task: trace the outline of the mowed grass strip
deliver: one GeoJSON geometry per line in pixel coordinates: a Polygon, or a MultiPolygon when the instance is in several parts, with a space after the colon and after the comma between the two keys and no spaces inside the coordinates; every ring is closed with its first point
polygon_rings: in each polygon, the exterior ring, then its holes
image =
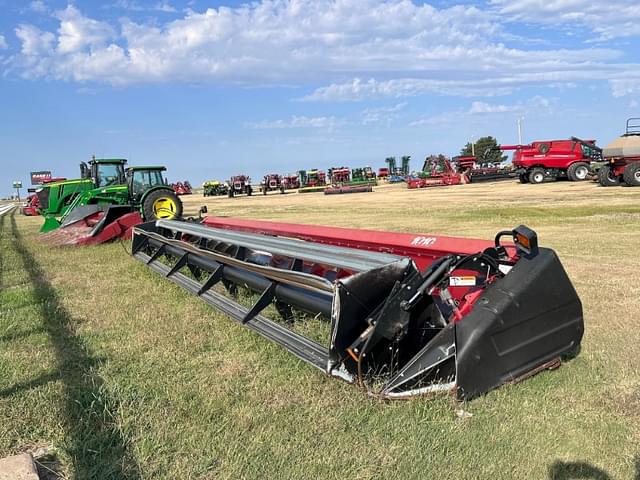
{"type": "MultiPolygon", "coordinates": [[[[562,207],[568,193],[557,185],[492,187],[480,186],[413,192],[392,188],[371,194],[353,195],[326,203],[323,196],[287,195],[210,201],[209,212],[268,219],[408,231],[448,233],[488,238],[498,230],[524,222],[540,231],[541,243],[556,248],[583,300],[587,329],[581,354],[555,371],[543,373],[518,385],[506,386],[470,403],[457,404],[445,395],[404,402],[385,402],[369,398],[355,387],[332,380],[214,310],[125,254],[121,243],[85,248],[51,248],[39,243],[36,232],[41,219],[5,218],[1,226],[0,399],[0,455],[43,444],[54,447],[69,477],[92,478],[341,478],[576,478],[577,474],[624,479],[636,476],[640,419],[637,319],[640,298],[637,280],[637,215],[630,200],[640,198],[640,189],[616,189],[625,199],[609,198],[611,189],[575,188],[567,210],[562,207]],[[474,416],[459,419],[455,411],[461,408],[474,416]],[[604,194],[612,204],[592,198],[604,194]],[[548,199],[536,204],[536,195],[548,199]]],[[[193,195],[186,204],[194,210],[202,199],[193,195]]]]}

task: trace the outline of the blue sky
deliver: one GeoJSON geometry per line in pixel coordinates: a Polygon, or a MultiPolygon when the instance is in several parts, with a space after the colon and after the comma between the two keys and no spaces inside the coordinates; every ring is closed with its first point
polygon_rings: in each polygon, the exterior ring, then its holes
{"type": "Polygon", "coordinates": [[[626,117],[640,115],[640,5],[636,0],[496,0],[468,2],[442,1],[429,3],[363,0],[279,0],[248,3],[197,0],[17,1],[0,0],[0,142],[1,146],[0,197],[10,193],[13,179],[27,183],[30,170],[50,169],[57,175],[77,177],[79,162],[95,156],[128,158],[132,164],[166,164],[169,180],[227,179],[231,174],[249,173],[256,182],[266,172],[291,172],[301,168],[368,165],[383,166],[385,156],[412,154],[414,169],[427,154],[456,154],[468,140],[490,134],[504,144],[517,143],[516,119],[523,118],[524,141],[582,136],[606,144],[622,132],[626,117]]]}

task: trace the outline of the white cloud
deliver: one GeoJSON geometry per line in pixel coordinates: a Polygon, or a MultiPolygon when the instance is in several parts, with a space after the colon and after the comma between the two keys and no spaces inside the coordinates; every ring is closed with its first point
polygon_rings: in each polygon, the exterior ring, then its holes
{"type": "Polygon", "coordinates": [[[155,10],[167,13],[173,13],[177,11],[176,8],[169,4],[170,3],[166,0],[163,1],[159,3],[158,3],[154,6],[154,10],[155,10]]]}
{"type": "Polygon", "coordinates": [[[520,110],[522,106],[516,105],[495,105],[480,101],[473,101],[468,113],[472,115],[477,114],[482,114],[503,113],[512,112],[520,110]]]}
{"type": "Polygon", "coordinates": [[[640,94],[640,74],[637,78],[619,79],[613,79],[609,81],[613,97],[622,97],[636,94],[640,94]]]}
{"type": "Polygon", "coordinates": [[[399,118],[399,113],[407,106],[407,102],[403,102],[395,105],[387,107],[369,108],[362,111],[362,125],[377,124],[384,124],[389,125],[394,121],[399,118]]]}
{"type": "Polygon", "coordinates": [[[0,35],[0,50],[7,49],[8,47],[5,37],[2,35],[0,35]]]}
{"type": "Polygon", "coordinates": [[[414,126],[435,125],[460,121],[465,118],[492,115],[511,114],[516,113],[522,115],[534,112],[547,111],[552,107],[553,101],[541,96],[535,96],[525,101],[521,101],[513,104],[493,104],[481,101],[473,101],[468,109],[460,109],[455,111],[445,112],[436,115],[423,117],[409,123],[409,126],[414,126]]]}
{"type": "Polygon", "coordinates": [[[48,12],[48,8],[46,4],[41,0],[35,0],[30,2],[29,7],[30,10],[36,13],[40,13],[41,14],[46,13],[48,12]]]}
{"type": "Polygon", "coordinates": [[[94,51],[109,47],[107,42],[115,37],[115,31],[109,24],[91,19],[84,16],[74,7],[70,5],[64,10],[56,13],[56,17],[60,20],[60,26],[58,30],[58,44],[57,51],[61,54],[71,54],[77,52],[84,51],[88,48],[94,51]]]}
{"type": "MultiPolygon", "coordinates": [[[[308,101],[358,100],[376,98],[398,98],[427,94],[485,97],[508,94],[525,85],[553,85],[591,81],[625,80],[640,72],[640,65],[619,63],[624,52],[608,48],[548,49],[539,46],[522,49],[511,47],[505,41],[519,42],[504,31],[495,9],[512,18],[520,11],[504,0],[495,0],[491,8],[483,10],[474,6],[436,7],[404,0],[264,0],[235,7],[210,8],[202,12],[188,11],[181,18],[164,22],[157,20],[143,24],[124,18],[115,24],[88,17],[72,5],[54,15],[59,22],[58,29],[46,32],[32,25],[21,25],[15,31],[22,43],[21,53],[12,57],[11,68],[27,77],[41,77],[72,81],[88,81],[118,85],[159,82],[247,85],[321,85],[302,99],[308,101]]],[[[168,0],[143,6],[131,0],[118,0],[112,8],[173,10],[168,0]]],[[[512,0],[514,5],[535,0],[512,0]]],[[[554,0],[560,2],[587,0],[554,0]]]]}
{"type": "Polygon", "coordinates": [[[562,26],[573,31],[578,31],[586,26],[597,36],[596,40],[605,41],[621,37],[628,37],[640,35],[640,3],[636,0],[493,0],[489,3],[494,6],[499,14],[514,21],[536,24],[562,26]]]}
{"type": "Polygon", "coordinates": [[[340,119],[333,116],[327,117],[324,116],[320,117],[293,116],[288,120],[281,120],[264,121],[253,123],[246,123],[244,127],[258,129],[280,129],[303,128],[308,128],[332,130],[339,126],[343,125],[347,122],[343,119],[340,119]]]}

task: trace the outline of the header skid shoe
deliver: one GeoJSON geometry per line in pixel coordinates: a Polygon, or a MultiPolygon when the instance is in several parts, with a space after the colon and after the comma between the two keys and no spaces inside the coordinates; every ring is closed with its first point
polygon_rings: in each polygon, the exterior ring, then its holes
{"type": "Polygon", "coordinates": [[[283,346],[296,356],[328,374],[366,387],[369,392],[385,398],[407,398],[436,391],[454,391],[458,399],[471,399],[505,383],[516,381],[556,364],[562,356],[577,353],[583,333],[582,304],[554,251],[538,247],[536,233],[523,226],[497,234],[495,242],[469,241],[469,245],[484,247],[470,254],[467,248],[451,248],[463,244],[464,240],[436,236],[427,246],[401,245],[406,235],[379,232],[357,248],[358,230],[331,228],[332,238],[325,233],[321,242],[309,240],[320,227],[273,223],[273,231],[286,231],[286,237],[274,235],[268,222],[216,219],[214,228],[206,218],[201,223],[161,220],[140,225],[133,230],[132,254],[137,259],[252,330],[283,346]],[[328,321],[328,337],[323,345],[296,332],[296,324],[305,313],[313,315],[312,321],[328,321]],[[510,236],[513,243],[502,245],[501,237],[510,236]],[[387,239],[375,245],[371,238],[387,239]],[[250,295],[242,295],[239,289],[247,290],[250,295]]]}

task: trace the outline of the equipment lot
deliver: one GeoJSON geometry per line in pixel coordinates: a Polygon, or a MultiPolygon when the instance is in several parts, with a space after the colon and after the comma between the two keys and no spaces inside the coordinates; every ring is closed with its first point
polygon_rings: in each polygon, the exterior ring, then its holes
{"type": "Polygon", "coordinates": [[[228,198],[185,196],[185,215],[196,215],[201,204],[215,215],[491,239],[496,231],[525,224],[537,231],[541,245],[556,249],[584,304],[585,332],[581,354],[556,371],[542,373],[527,382],[499,389],[471,402],[458,405],[445,395],[402,402],[383,402],[323,376],[283,350],[239,326],[127,256],[119,243],[85,248],[52,248],[38,243],[36,235],[41,219],[9,214],[0,219],[0,456],[46,444],[53,447],[64,471],[76,471],[78,478],[265,478],[394,478],[575,478],[578,473],[596,478],[633,478],[640,466],[640,403],[639,280],[640,188],[602,188],[591,182],[558,182],[524,186],[512,181],[409,191],[404,184],[375,187],[374,193],[346,195],[294,194],[228,198]]]}

